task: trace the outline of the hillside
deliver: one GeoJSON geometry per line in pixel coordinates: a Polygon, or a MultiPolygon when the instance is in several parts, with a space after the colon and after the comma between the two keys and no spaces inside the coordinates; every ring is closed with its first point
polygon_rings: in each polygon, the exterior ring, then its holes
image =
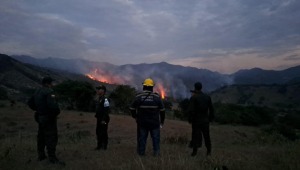
{"type": "MultiPolygon", "coordinates": [[[[141,90],[141,83],[146,78],[150,77],[154,79],[157,84],[166,91],[167,96],[177,98],[185,98],[190,96],[189,92],[196,80],[197,81],[201,81],[205,84],[204,89],[206,91],[211,91],[223,86],[231,83],[230,78],[226,75],[204,69],[200,69],[192,67],[185,67],[178,65],[172,65],[165,62],[149,64],[141,63],[143,64],[130,64],[118,66],[102,62],[93,62],[85,60],[73,59],[66,60],[66,59],[53,58],[39,59],[27,56],[11,56],[14,58],[25,63],[28,63],[45,67],[66,70],[70,72],[78,72],[82,74],[91,74],[94,78],[114,84],[127,84],[141,90]]],[[[155,89],[159,92],[160,92],[160,89],[155,89]]]]}
{"type": "Polygon", "coordinates": [[[291,110],[296,109],[300,110],[300,84],[276,85],[236,85],[226,86],[215,91],[211,93],[212,99],[214,102],[246,105],[264,106],[286,110],[291,110]]]}
{"type": "MultiPolygon", "coordinates": [[[[8,94],[8,98],[12,100],[18,100],[25,101],[29,94],[33,93],[33,90],[41,85],[41,79],[45,76],[49,75],[55,79],[55,83],[59,83],[66,80],[71,80],[86,81],[96,86],[99,82],[91,79],[83,75],[79,74],[72,73],[60,70],[56,70],[52,68],[44,68],[37,66],[26,64],[14,59],[9,56],[0,53],[0,88],[4,89],[8,94]]],[[[115,86],[111,85],[108,85],[108,89],[111,90],[115,86]]]]}
{"type": "Polygon", "coordinates": [[[136,125],[134,120],[130,116],[120,115],[111,115],[111,121],[109,125],[109,143],[107,151],[95,151],[94,148],[96,144],[95,131],[96,121],[94,117],[94,113],[70,111],[63,110],[58,120],[59,141],[57,149],[57,156],[66,162],[66,167],[61,167],[54,165],[50,165],[47,161],[37,162],[36,145],[36,136],[37,124],[33,121],[33,112],[19,102],[14,107],[10,107],[8,102],[0,101],[0,167],[4,170],[59,169],[69,170],[96,169],[125,169],[138,170],[142,169],[149,170],[155,169],[190,170],[207,169],[209,170],[225,166],[230,170],[251,170],[255,169],[259,170],[270,169],[274,170],[291,169],[299,169],[300,145],[299,141],[291,142],[284,140],[281,136],[274,134],[269,134],[259,128],[250,127],[212,124],[211,131],[213,151],[211,157],[206,157],[204,147],[195,158],[190,156],[191,150],[187,147],[191,134],[191,126],[186,122],[174,120],[166,120],[161,132],[161,157],[153,157],[151,154],[151,141],[148,140],[146,155],[145,157],[141,157],[136,154],[136,125]]]}
{"type": "Polygon", "coordinates": [[[263,84],[267,85],[274,84],[288,84],[297,81],[299,82],[300,78],[300,66],[295,66],[297,67],[293,67],[283,70],[279,71],[271,70],[264,70],[259,68],[255,68],[247,70],[240,70],[230,76],[233,80],[234,84],[242,84],[244,85],[249,84],[253,85],[254,84],[263,84]]]}

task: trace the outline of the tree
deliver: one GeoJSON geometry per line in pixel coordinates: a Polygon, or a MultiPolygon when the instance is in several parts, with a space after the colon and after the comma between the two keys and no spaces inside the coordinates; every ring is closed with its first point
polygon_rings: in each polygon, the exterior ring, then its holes
{"type": "Polygon", "coordinates": [[[116,109],[117,109],[122,112],[129,114],[129,107],[131,103],[134,99],[136,94],[136,89],[128,85],[118,85],[115,90],[110,94],[109,98],[113,100],[116,109]]]}
{"type": "Polygon", "coordinates": [[[90,83],[86,82],[68,80],[54,87],[55,92],[58,93],[58,99],[62,102],[68,104],[67,108],[72,109],[77,109],[83,111],[94,111],[94,100],[95,92],[94,88],[90,83]]]}

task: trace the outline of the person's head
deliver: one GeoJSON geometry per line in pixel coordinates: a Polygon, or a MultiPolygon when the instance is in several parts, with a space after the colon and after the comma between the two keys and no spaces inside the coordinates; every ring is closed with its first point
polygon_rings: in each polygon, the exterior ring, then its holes
{"type": "Polygon", "coordinates": [[[148,78],[144,80],[143,85],[143,90],[146,91],[153,91],[153,88],[155,84],[153,80],[150,78],[148,78]]]}
{"type": "Polygon", "coordinates": [[[100,85],[96,87],[96,89],[97,95],[102,96],[106,93],[106,87],[104,85],[100,85]]]}
{"type": "Polygon", "coordinates": [[[53,79],[49,76],[47,76],[43,78],[42,81],[42,85],[47,87],[51,87],[52,86],[52,82],[55,80],[53,79]]]}
{"type": "Polygon", "coordinates": [[[196,82],[194,85],[194,90],[190,90],[190,92],[192,92],[194,94],[200,92],[202,89],[202,83],[200,82],[196,82]]]}

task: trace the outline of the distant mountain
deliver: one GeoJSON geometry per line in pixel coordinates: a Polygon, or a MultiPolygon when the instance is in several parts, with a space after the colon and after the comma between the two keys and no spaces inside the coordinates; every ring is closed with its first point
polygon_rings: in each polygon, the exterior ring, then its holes
{"type": "Polygon", "coordinates": [[[296,83],[300,81],[300,66],[293,67],[288,69],[279,71],[269,70],[264,70],[259,68],[255,68],[247,70],[240,70],[230,75],[222,74],[205,69],[200,69],[192,67],[186,67],[178,65],[172,65],[165,62],[150,64],[130,64],[118,66],[109,63],[101,62],[95,62],[79,59],[64,59],[54,58],[38,59],[28,56],[11,56],[14,58],[25,63],[36,65],[43,67],[69,71],[70,72],[88,75],[93,78],[103,82],[114,84],[127,84],[141,90],[141,84],[144,79],[150,77],[154,79],[156,83],[156,91],[160,92],[164,91],[168,96],[176,98],[185,98],[190,96],[189,90],[193,88],[193,84],[197,81],[201,81],[203,84],[204,91],[211,92],[221,87],[234,84],[249,85],[258,85],[285,84],[296,83]]]}
{"type": "Polygon", "coordinates": [[[162,85],[166,91],[168,95],[177,98],[183,98],[190,97],[190,89],[194,88],[193,86],[196,81],[201,81],[203,84],[204,91],[208,92],[220,87],[230,84],[230,81],[226,75],[224,75],[204,69],[199,69],[191,67],[185,67],[178,65],[172,65],[165,62],[150,64],[124,65],[118,67],[115,73],[117,74],[121,74],[125,77],[131,77],[128,79],[132,82],[126,82],[136,86],[141,87],[141,83],[144,79],[148,77],[152,77],[156,81],[158,86],[162,85]],[[124,71],[128,69],[130,71],[124,71]]]}
{"type": "Polygon", "coordinates": [[[300,83],[297,84],[275,85],[234,85],[226,86],[215,91],[211,93],[212,100],[215,102],[221,103],[234,104],[245,105],[252,106],[250,105],[259,106],[263,106],[280,109],[284,112],[291,110],[296,110],[294,109],[300,110],[300,83]]]}
{"type": "Polygon", "coordinates": [[[26,63],[42,67],[60,70],[62,70],[74,73],[80,73],[80,74],[84,73],[88,73],[92,71],[91,69],[97,67],[105,68],[105,69],[109,68],[113,68],[117,66],[114,65],[109,63],[103,62],[95,62],[79,59],[67,59],[55,58],[51,58],[51,57],[43,59],[39,59],[24,55],[19,55],[21,56],[14,55],[16,56],[11,56],[15,59],[24,63],[26,63]]]}
{"type": "Polygon", "coordinates": [[[28,95],[32,93],[35,89],[41,85],[41,80],[43,77],[48,75],[54,78],[56,83],[59,83],[66,80],[74,80],[85,81],[89,82],[94,85],[100,84],[99,82],[92,80],[85,76],[81,74],[70,73],[65,71],[57,70],[50,68],[44,68],[28,64],[23,63],[4,54],[0,54],[0,88],[5,90],[8,93],[8,97],[13,100],[19,100],[24,101],[27,99],[28,95]]]}
{"type": "Polygon", "coordinates": [[[255,68],[248,70],[241,70],[229,76],[233,78],[234,84],[286,84],[290,82],[293,82],[300,79],[300,66],[296,66],[285,70],[280,71],[268,70],[264,70],[259,68],[255,68]]]}
{"type": "Polygon", "coordinates": [[[133,65],[131,64],[118,66],[102,62],[94,62],[78,59],[74,59],[70,60],[54,58],[41,59],[37,59],[27,56],[12,56],[16,59],[23,62],[37,65],[45,67],[63,70],[84,74],[88,74],[92,77],[98,80],[114,84],[128,84],[140,90],[142,86],[141,84],[144,79],[150,77],[154,79],[157,85],[155,90],[160,93],[165,92],[168,96],[176,98],[183,98],[190,97],[190,89],[193,89],[193,84],[197,81],[202,81],[204,90],[208,92],[232,83],[228,75],[224,75],[219,73],[204,69],[199,69],[191,67],[185,67],[177,65],[172,65],[165,62],[150,64],[139,64],[133,65]]]}

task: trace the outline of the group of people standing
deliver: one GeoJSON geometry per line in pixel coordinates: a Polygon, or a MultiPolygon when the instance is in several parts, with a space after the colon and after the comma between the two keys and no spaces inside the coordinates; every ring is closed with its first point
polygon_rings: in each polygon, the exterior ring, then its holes
{"type": "MultiPolygon", "coordinates": [[[[160,129],[163,127],[165,119],[165,108],[161,97],[153,91],[155,84],[153,80],[148,77],[143,83],[143,91],[137,94],[129,108],[132,116],[136,120],[137,126],[137,153],[141,156],[145,155],[146,148],[146,144],[149,133],[151,137],[153,146],[153,156],[160,156],[160,129]]],[[[65,163],[57,158],[55,154],[58,139],[57,136],[57,117],[60,113],[60,109],[52,89],[52,83],[54,80],[50,77],[45,77],[42,81],[42,87],[37,90],[27,103],[32,110],[35,110],[35,119],[38,124],[37,146],[38,154],[38,160],[41,161],[47,158],[45,152],[45,147],[47,150],[50,163],[65,165],[65,163]]],[[[190,99],[188,111],[189,113],[189,122],[192,126],[192,139],[189,146],[193,149],[191,156],[196,156],[198,148],[202,146],[202,135],[207,149],[207,155],[211,155],[211,143],[209,131],[209,124],[214,118],[214,110],[211,99],[210,97],[202,92],[202,84],[198,81],[194,86],[194,90],[191,90],[192,94],[190,99]]],[[[106,88],[103,84],[96,87],[97,98],[96,103],[96,113],[97,123],[96,127],[97,145],[96,150],[106,150],[108,143],[108,125],[110,121],[109,113],[110,111],[110,101],[106,96],[106,88]]]]}

